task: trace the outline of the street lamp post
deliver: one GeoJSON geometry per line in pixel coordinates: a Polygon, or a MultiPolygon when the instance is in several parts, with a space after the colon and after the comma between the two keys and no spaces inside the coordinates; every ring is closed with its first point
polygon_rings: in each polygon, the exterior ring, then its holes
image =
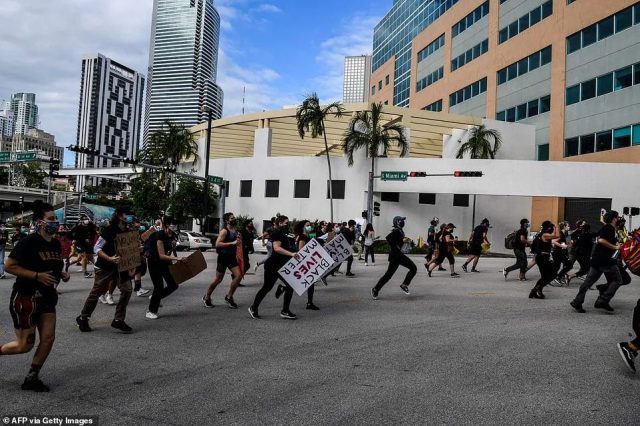
{"type": "Polygon", "coordinates": [[[204,184],[204,201],[203,205],[204,207],[203,218],[201,222],[201,232],[203,236],[206,231],[206,221],[208,216],[209,210],[209,184],[208,180],[209,172],[210,150],[211,140],[211,135],[212,109],[206,105],[203,109],[204,112],[207,112],[208,116],[207,134],[206,141],[205,159],[204,184]]]}

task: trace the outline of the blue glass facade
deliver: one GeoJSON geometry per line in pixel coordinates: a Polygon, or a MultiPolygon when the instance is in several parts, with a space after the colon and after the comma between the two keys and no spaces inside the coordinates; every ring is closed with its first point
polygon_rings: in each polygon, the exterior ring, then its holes
{"type": "Polygon", "coordinates": [[[395,57],[395,71],[393,104],[397,106],[408,106],[411,85],[410,74],[412,53],[411,42],[416,36],[458,2],[458,0],[395,0],[392,8],[382,20],[374,29],[372,71],[376,70],[390,58],[395,57]]]}

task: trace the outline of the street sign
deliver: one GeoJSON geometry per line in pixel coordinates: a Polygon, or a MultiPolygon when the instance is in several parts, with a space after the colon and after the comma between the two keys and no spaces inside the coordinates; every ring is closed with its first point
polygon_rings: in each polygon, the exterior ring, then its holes
{"type": "Polygon", "coordinates": [[[406,181],[407,179],[408,172],[406,171],[382,171],[381,174],[381,179],[384,181],[406,181]]]}
{"type": "Polygon", "coordinates": [[[224,180],[222,177],[216,176],[208,176],[208,182],[212,184],[218,185],[222,185],[224,184],[224,180]]]}
{"type": "Polygon", "coordinates": [[[16,155],[16,161],[31,161],[36,160],[36,152],[18,152],[16,155]]]}
{"type": "Polygon", "coordinates": [[[10,162],[11,158],[11,151],[0,151],[0,162],[10,162]]]}
{"type": "Polygon", "coordinates": [[[87,194],[86,193],[85,198],[91,200],[95,200],[97,199],[97,195],[95,194],[87,194]]]}

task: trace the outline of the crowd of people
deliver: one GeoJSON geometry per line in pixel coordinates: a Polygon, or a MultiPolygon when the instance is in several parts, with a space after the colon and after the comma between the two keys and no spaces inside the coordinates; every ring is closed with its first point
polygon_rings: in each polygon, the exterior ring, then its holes
{"type": "MultiPolygon", "coordinates": [[[[120,293],[111,327],[127,334],[133,330],[126,322],[127,307],[132,294],[145,298],[150,291],[141,287],[142,278],[148,271],[153,287],[146,315],[147,320],[157,319],[164,300],[179,288],[170,271],[170,266],[181,259],[175,253],[178,225],[169,215],[159,218],[148,228],[122,208],[116,209],[108,225],[100,230],[84,216],[71,231],[59,224],[51,205],[38,202],[34,205],[32,232],[21,233],[5,262],[0,277],[6,272],[17,277],[11,294],[10,313],[14,324],[16,340],[0,345],[0,355],[27,353],[35,346],[37,332],[39,343],[22,389],[43,392],[50,390],[39,378],[39,373],[54,343],[59,282],[69,280],[69,266],[79,264],[85,278],[93,278],[93,285],[76,320],[80,332],[91,332],[90,319],[99,301],[115,305],[112,294],[117,287],[120,293]],[[135,231],[139,237],[140,265],[125,272],[119,269],[118,234],[135,231]],[[94,275],[86,268],[91,262],[94,266],[94,275]]],[[[576,296],[570,304],[577,312],[585,313],[583,306],[588,289],[604,274],[608,283],[596,286],[600,294],[593,307],[612,312],[610,303],[619,287],[629,283],[631,279],[618,253],[627,235],[623,220],[616,211],[609,211],[603,217],[604,226],[594,234],[585,220],[576,221],[573,231],[566,221],[556,226],[548,220],[543,223],[539,232],[531,239],[529,235],[529,219],[520,220],[520,228],[508,237],[517,261],[502,270],[505,281],[511,272],[519,270],[519,281],[527,281],[526,272],[537,264],[541,276],[529,293],[529,299],[545,299],[543,289],[548,285],[569,285],[573,279],[584,277],[576,296]],[[530,263],[525,250],[528,246],[534,257],[530,263]],[[576,261],[580,270],[571,273],[576,261]]],[[[259,308],[264,299],[276,285],[275,298],[283,298],[280,317],[289,321],[297,318],[290,307],[294,291],[278,271],[314,237],[322,246],[341,234],[360,259],[364,253],[365,266],[375,264],[374,244],[379,237],[370,223],[362,230],[355,220],[341,223],[298,221],[291,228],[288,216],[280,214],[272,218],[271,226],[260,236],[267,250],[267,256],[255,265],[253,270],[264,267],[263,283],[247,310],[252,318],[260,320],[259,308]]],[[[234,296],[244,277],[251,269],[248,255],[256,234],[251,222],[239,229],[235,214],[224,213],[224,224],[215,242],[217,257],[216,271],[202,298],[204,307],[213,308],[212,295],[229,270],[232,279],[223,300],[229,308],[238,309],[234,296]]],[[[407,254],[412,246],[404,231],[406,217],[396,216],[385,239],[389,249],[387,269],[370,291],[375,301],[401,265],[408,270],[399,288],[407,295],[419,268],[407,254]]],[[[433,218],[427,231],[425,268],[429,277],[448,259],[451,278],[461,276],[455,271],[456,239],[453,234],[456,227],[453,223],[440,223],[439,218],[433,218]]],[[[479,260],[490,245],[488,237],[491,222],[485,218],[472,230],[467,242],[468,257],[461,267],[464,272],[477,273],[479,260]]],[[[640,299],[633,315],[633,327],[637,336],[635,340],[618,343],[618,350],[629,369],[635,371],[634,359],[640,348],[640,299]]],[[[312,284],[307,291],[306,310],[320,310],[314,299],[315,288],[312,284]]],[[[342,273],[338,264],[318,281],[327,286],[330,278],[342,273]]],[[[345,277],[355,277],[352,267],[355,258],[352,254],[346,260],[345,277]]],[[[9,238],[5,227],[0,227],[1,255],[9,238]]]]}

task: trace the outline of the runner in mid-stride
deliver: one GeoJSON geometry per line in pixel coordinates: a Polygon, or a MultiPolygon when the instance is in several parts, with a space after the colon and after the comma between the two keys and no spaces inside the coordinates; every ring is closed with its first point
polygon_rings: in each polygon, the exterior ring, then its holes
{"type": "Polygon", "coordinates": [[[637,304],[634,310],[632,324],[633,329],[636,335],[635,339],[628,342],[621,342],[617,345],[620,354],[625,364],[634,374],[636,371],[634,360],[637,356],[640,349],[640,299],[638,299],[637,304]]]}
{"type": "Polygon", "coordinates": [[[16,340],[0,346],[0,356],[26,353],[32,350],[35,343],[37,329],[39,336],[39,343],[31,364],[31,368],[22,385],[21,389],[47,393],[50,389],[39,378],[39,373],[51,350],[55,339],[57,293],[54,286],[61,280],[69,281],[69,274],[63,271],[63,262],[60,242],[54,237],[59,225],[51,205],[36,201],[33,206],[33,218],[38,231],[25,237],[11,252],[6,262],[6,272],[17,277],[12,292],[9,306],[15,329],[16,340]]]}
{"type": "Polygon", "coordinates": [[[374,300],[377,300],[379,292],[382,288],[393,276],[400,265],[407,268],[408,272],[403,282],[400,287],[405,294],[409,295],[409,285],[417,272],[417,268],[414,262],[409,259],[401,250],[404,240],[404,233],[403,229],[405,224],[405,217],[397,216],[393,218],[393,228],[386,238],[390,248],[388,269],[378,282],[375,287],[371,289],[371,293],[374,300]]]}

